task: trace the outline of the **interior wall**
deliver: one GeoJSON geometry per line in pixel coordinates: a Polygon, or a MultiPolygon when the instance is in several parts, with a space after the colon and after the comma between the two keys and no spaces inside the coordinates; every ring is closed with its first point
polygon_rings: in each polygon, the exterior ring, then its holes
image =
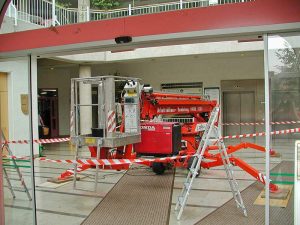
{"type": "MultiPolygon", "coordinates": [[[[263,51],[258,51],[256,52],[233,53],[219,54],[215,54],[180,57],[159,58],[141,61],[129,62],[124,62],[116,64],[94,65],[93,69],[93,73],[100,74],[104,71],[108,71],[112,74],[116,73],[122,76],[130,76],[142,78],[143,82],[147,84],[151,84],[155,90],[160,90],[160,85],[163,83],[188,82],[203,82],[203,88],[210,87],[220,87],[220,93],[222,93],[221,81],[230,80],[247,80],[264,79],[264,66],[263,51]]],[[[260,121],[263,120],[264,114],[263,105],[264,87],[263,82],[259,82],[254,86],[256,95],[256,119],[260,121]]],[[[223,99],[221,95],[219,99],[223,99]]]]}
{"type": "Polygon", "coordinates": [[[252,79],[263,79],[263,52],[257,52],[255,53],[221,54],[214,54],[197,56],[179,57],[157,59],[153,59],[142,61],[115,63],[117,64],[97,65],[93,66],[93,74],[101,74],[108,71],[110,66],[110,73],[117,73],[123,76],[130,76],[142,78],[144,83],[150,83],[156,90],[160,90],[160,83],[185,82],[191,82],[196,81],[203,82],[204,87],[220,87],[221,80],[252,79]]]}
{"type": "MultiPolygon", "coordinates": [[[[29,115],[24,114],[21,109],[21,94],[28,94],[28,84],[29,66],[29,62],[27,58],[15,61],[0,62],[0,71],[8,74],[8,106],[9,134],[9,140],[29,140],[29,115]]],[[[21,156],[30,154],[30,149],[29,145],[23,144],[14,144],[10,146],[12,151],[14,155],[21,156]]],[[[33,130],[34,128],[33,138],[35,139],[38,137],[36,132],[37,128],[37,111],[33,110],[33,130]]],[[[38,147],[36,143],[34,146],[34,154],[38,154],[38,147]]],[[[33,90],[35,90],[36,86],[33,82],[33,90]]],[[[33,101],[36,101],[35,96],[33,96],[33,101]]],[[[36,74],[32,74],[33,80],[36,74]]],[[[35,63],[33,59],[33,67],[35,63]]],[[[33,109],[35,105],[33,104],[33,109]]]]}
{"type": "MultiPolygon", "coordinates": [[[[160,83],[185,82],[203,82],[204,87],[221,87],[221,80],[251,79],[263,79],[263,52],[246,52],[248,53],[222,54],[215,54],[194,56],[159,58],[136,61],[126,61],[114,63],[98,64],[92,65],[92,76],[113,75],[140,77],[144,82],[152,85],[155,90],[160,90],[160,83]]],[[[69,135],[70,94],[70,79],[73,77],[78,77],[78,65],[71,67],[64,67],[61,65],[52,69],[49,67],[38,68],[38,88],[58,88],[59,108],[59,135],[69,135]]]]}

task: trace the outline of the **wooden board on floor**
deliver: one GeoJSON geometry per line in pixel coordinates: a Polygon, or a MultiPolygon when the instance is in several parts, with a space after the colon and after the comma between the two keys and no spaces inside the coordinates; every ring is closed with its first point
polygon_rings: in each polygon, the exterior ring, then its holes
{"type": "MultiPolygon", "coordinates": [[[[57,188],[73,182],[73,177],[72,177],[67,180],[63,182],[56,182],[58,183],[53,182],[49,182],[49,181],[36,185],[38,187],[46,188],[55,189],[57,188]]],[[[81,175],[77,175],[78,180],[81,179],[85,178],[87,176],[81,175]]]]}
{"type": "Polygon", "coordinates": [[[73,181],[67,181],[69,182],[60,183],[46,182],[36,185],[38,187],[46,188],[55,189],[57,188],[65,185],[72,182],[73,181]]]}
{"type": "MultiPolygon", "coordinates": [[[[270,206],[286,208],[290,198],[292,192],[293,186],[294,185],[279,185],[277,186],[281,189],[285,189],[289,190],[289,193],[286,199],[271,199],[270,197],[270,206]]],[[[263,190],[259,195],[256,200],[255,199],[254,205],[265,205],[265,198],[263,198],[264,194],[265,191],[263,190]]]]}

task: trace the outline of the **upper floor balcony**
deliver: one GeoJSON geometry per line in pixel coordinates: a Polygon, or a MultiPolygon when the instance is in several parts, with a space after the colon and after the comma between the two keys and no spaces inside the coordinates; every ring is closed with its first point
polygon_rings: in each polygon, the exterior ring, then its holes
{"type": "Polygon", "coordinates": [[[154,0],[146,1],[133,0],[133,2],[124,1],[119,4],[119,7],[107,10],[99,10],[88,7],[72,8],[67,8],[58,3],[54,0],[50,1],[44,0],[12,0],[6,13],[6,17],[10,17],[14,20],[14,24],[17,25],[18,21],[22,21],[44,27],[71,24],[89,21],[104,20],[124,17],[157,13],[194,8],[207,7],[211,7],[224,4],[242,4],[245,2],[255,1],[253,0],[183,0],[168,2],[161,2],[162,0],[152,1],[154,0]]]}

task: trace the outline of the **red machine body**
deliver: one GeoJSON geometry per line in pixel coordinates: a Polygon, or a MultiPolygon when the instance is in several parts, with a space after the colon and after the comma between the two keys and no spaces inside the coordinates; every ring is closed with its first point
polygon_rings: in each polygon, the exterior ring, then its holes
{"type": "Polygon", "coordinates": [[[150,120],[157,116],[181,116],[193,118],[193,122],[189,123],[181,123],[182,128],[181,130],[182,136],[182,140],[186,141],[187,146],[186,151],[191,154],[194,153],[198,146],[200,138],[201,132],[196,131],[197,124],[202,123],[207,121],[210,116],[210,114],[213,109],[218,103],[214,100],[209,100],[204,98],[200,96],[193,95],[179,94],[168,93],[152,92],[153,93],[142,92],[141,95],[141,119],[150,120]]]}
{"type": "Polygon", "coordinates": [[[166,155],[177,155],[181,149],[181,127],[178,123],[164,122],[145,122],[141,124],[141,142],[134,145],[134,149],[137,154],[142,155],[155,155],[159,156],[166,155]]]}

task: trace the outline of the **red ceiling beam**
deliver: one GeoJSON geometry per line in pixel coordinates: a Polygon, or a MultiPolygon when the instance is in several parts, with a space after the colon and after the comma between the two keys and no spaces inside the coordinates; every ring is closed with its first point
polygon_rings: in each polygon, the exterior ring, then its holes
{"type": "Polygon", "coordinates": [[[34,49],[84,43],[90,42],[112,40],[116,37],[126,35],[136,37],[198,31],[219,29],[247,27],[253,26],[270,25],[300,22],[300,0],[257,0],[252,2],[228,4],[201,8],[190,9],[138,16],[134,16],[123,18],[83,23],[26,31],[0,35],[0,53],[10,52],[34,49]]]}

